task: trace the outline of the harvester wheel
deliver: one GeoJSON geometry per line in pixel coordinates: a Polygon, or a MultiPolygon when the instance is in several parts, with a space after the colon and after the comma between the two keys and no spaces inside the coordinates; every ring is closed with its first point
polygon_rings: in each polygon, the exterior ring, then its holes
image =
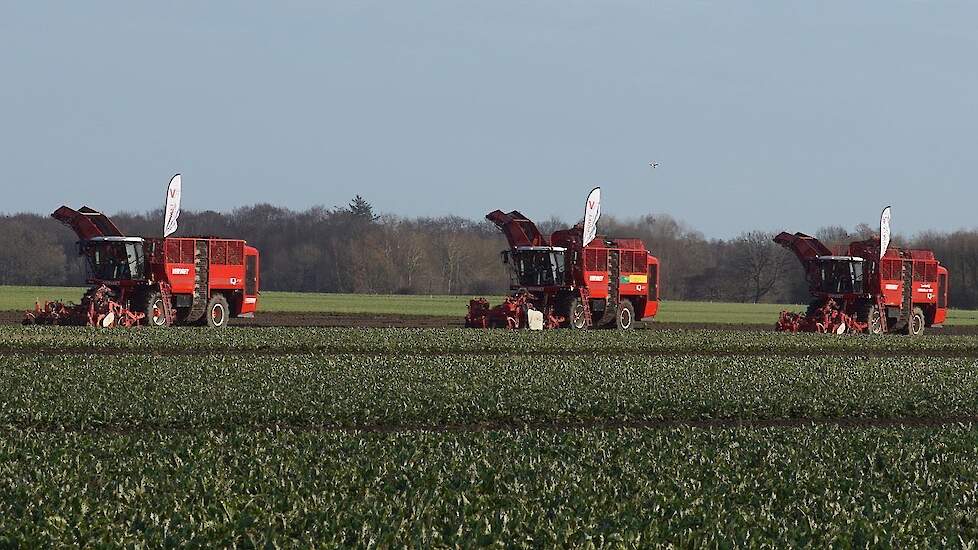
{"type": "Polygon", "coordinates": [[[618,309],[618,313],[615,324],[618,329],[629,330],[634,327],[635,319],[635,311],[633,306],[629,300],[626,299],[621,301],[618,309]]]}
{"type": "Polygon", "coordinates": [[[584,305],[580,298],[575,298],[569,301],[567,316],[568,322],[568,326],[573,329],[581,330],[587,328],[584,305]]]}
{"type": "Polygon", "coordinates": [[[907,325],[906,331],[909,336],[919,336],[923,334],[926,322],[923,310],[919,307],[914,307],[912,313],[911,317],[907,325]]]}
{"type": "Polygon", "coordinates": [[[169,321],[165,314],[163,299],[159,292],[154,291],[147,294],[143,310],[145,317],[146,325],[154,327],[164,327],[169,325],[169,321]]]}
{"type": "Polygon", "coordinates": [[[869,307],[867,314],[867,331],[869,334],[878,335],[883,334],[883,324],[882,313],[878,306],[873,305],[869,307]]]}
{"type": "Polygon", "coordinates": [[[221,328],[227,326],[230,314],[228,302],[222,294],[215,294],[209,301],[204,317],[208,327],[221,328]]]}

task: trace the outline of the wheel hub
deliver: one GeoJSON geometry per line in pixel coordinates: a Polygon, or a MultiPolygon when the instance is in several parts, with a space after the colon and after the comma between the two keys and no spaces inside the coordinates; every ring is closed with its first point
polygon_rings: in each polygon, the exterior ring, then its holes
{"type": "Polygon", "coordinates": [[[220,304],[216,304],[212,310],[212,318],[215,325],[219,325],[223,324],[224,320],[224,308],[220,304]]]}

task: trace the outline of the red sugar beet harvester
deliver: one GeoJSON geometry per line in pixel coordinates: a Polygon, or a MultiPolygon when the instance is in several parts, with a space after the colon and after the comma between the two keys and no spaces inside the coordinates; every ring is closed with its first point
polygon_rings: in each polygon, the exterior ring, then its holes
{"type": "Polygon", "coordinates": [[[872,334],[897,333],[921,335],[926,327],[943,325],[947,314],[948,270],[938,262],[932,251],[886,247],[884,255],[880,256],[881,240],[877,238],[850,243],[844,253],[835,254],[816,238],[800,233],[790,234],[783,231],[773,240],[795,254],[804,267],[813,300],[805,314],[782,311],[776,330],[791,332],[818,332],[827,333],[868,332],[872,334]]]}
{"type": "Polygon", "coordinates": [[[81,325],[108,327],[141,325],[166,326],[175,324],[225,327],[230,317],[251,317],[257,309],[259,294],[259,252],[242,240],[209,237],[149,238],[125,236],[107,216],[86,206],[77,211],[63,205],[51,215],[74,230],[78,236],[78,252],[85,259],[90,287],[79,304],[66,304],[60,301],[39,303],[25,315],[24,324],[81,325]]]}
{"type": "Polygon", "coordinates": [[[599,236],[583,247],[583,231],[581,226],[554,232],[549,238],[542,235],[534,223],[517,211],[506,213],[496,209],[485,217],[496,224],[507,237],[509,249],[502,252],[502,261],[510,267],[511,293],[501,304],[493,307],[484,299],[471,300],[465,322],[466,327],[491,328],[551,328],[566,327],[578,329],[602,326],[632,329],[636,320],[653,317],[659,308],[659,263],[640,239],[615,239],[599,236]]]}

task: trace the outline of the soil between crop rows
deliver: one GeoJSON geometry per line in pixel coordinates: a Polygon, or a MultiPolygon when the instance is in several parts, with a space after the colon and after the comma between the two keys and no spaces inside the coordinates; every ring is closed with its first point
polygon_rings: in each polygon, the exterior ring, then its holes
{"type": "MultiPolygon", "coordinates": [[[[257,314],[254,318],[231,319],[231,325],[242,327],[324,327],[347,328],[459,328],[463,326],[463,317],[385,314],[371,314],[316,312],[265,312],[257,314]]],[[[769,332],[774,330],[774,320],[767,324],[745,324],[698,322],[694,323],[682,323],[640,322],[636,328],[644,330],[689,330],[764,331],[769,332]]],[[[978,335],[978,325],[972,326],[948,326],[927,330],[925,334],[936,335],[978,335]]],[[[0,311],[0,325],[19,325],[23,318],[23,311],[0,311]]]]}
{"type": "MultiPolygon", "coordinates": [[[[419,357],[481,356],[488,357],[523,355],[515,350],[476,350],[456,349],[406,352],[387,350],[365,350],[355,347],[333,346],[314,348],[291,348],[287,349],[263,348],[233,350],[235,354],[244,357],[271,357],[301,355],[356,355],[362,357],[387,357],[394,353],[419,357]]],[[[672,349],[650,350],[608,350],[600,348],[576,348],[572,350],[547,350],[533,352],[537,357],[577,357],[583,354],[595,357],[619,357],[623,356],[640,357],[693,356],[714,357],[741,356],[756,357],[772,356],[777,357],[804,357],[813,354],[808,350],[755,349],[747,350],[694,350],[672,349]]],[[[76,346],[50,347],[20,347],[0,346],[0,356],[24,354],[62,356],[81,355],[112,356],[147,355],[159,357],[174,357],[199,356],[203,353],[219,353],[221,350],[202,350],[194,348],[181,349],[147,350],[120,347],[98,347],[76,346]]],[[[966,350],[880,350],[855,352],[843,349],[830,349],[817,352],[822,356],[873,358],[914,357],[936,357],[952,359],[978,358],[978,352],[966,350]]]]}
{"type": "Polygon", "coordinates": [[[365,432],[389,433],[442,432],[472,432],[542,430],[559,432],[581,430],[613,431],[623,429],[668,430],[678,428],[688,428],[710,430],[782,428],[791,429],[824,426],[854,429],[887,428],[936,428],[955,425],[978,425],[978,416],[962,417],[919,417],[887,418],[865,417],[748,419],[726,418],[693,420],[655,419],[622,420],[602,419],[579,421],[555,420],[519,421],[502,420],[484,421],[462,424],[456,423],[423,425],[375,424],[353,425],[336,425],[275,423],[232,425],[225,424],[185,426],[170,424],[115,425],[111,424],[78,426],[36,422],[9,422],[0,426],[0,433],[13,429],[47,433],[76,433],[120,435],[142,433],[189,433],[239,431],[243,429],[250,431],[289,431],[297,433],[338,432],[346,433],[365,432]]]}
{"type": "MultiPolygon", "coordinates": [[[[383,314],[346,314],[322,312],[310,313],[269,312],[260,313],[251,319],[232,319],[232,326],[277,327],[304,327],[401,328],[461,328],[464,324],[464,317],[461,313],[458,317],[383,314]]],[[[776,318],[769,323],[763,324],[749,324],[702,322],[666,322],[644,321],[637,323],[636,328],[640,330],[698,330],[757,331],[774,332],[776,318]]],[[[978,325],[972,326],[950,326],[928,329],[925,333],[931,335],[978,335],[978,325]]]]}
{"type": "MultiPolygon", "coordinates": [[[[321,312],[309,313],[268,312],[259,314],[253,319],[234,319],[231,325],[240,326],[269,327],[329,327],[372,328],[460,328],[464,326],[464,314],[456,317],[442,316],[405,315],[383,314],[345,314],[321,312]]],[[[700,329],[742,331],[774,331],[774,322],[767,324],[691,323],[659,323],[650,321],[637,323],[636,328],[646,330],[673,330],[677,329],[696,330],[700,329]]],[[[978,334],[978,329],[973,332],[978,334]]]]}

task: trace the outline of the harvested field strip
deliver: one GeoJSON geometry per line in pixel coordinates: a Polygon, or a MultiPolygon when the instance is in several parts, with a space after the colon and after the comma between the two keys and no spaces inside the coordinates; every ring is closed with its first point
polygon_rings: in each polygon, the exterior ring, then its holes
{"type": "Polygon", "coordinates": [[[203,354],[189,362],[153,355],[108,356],[94,355],[47,357],[30,354],[0,358],[0,424],[79,430],[100,426],[124,429],[206,428],[216,426],[326,426],[345,429],[382,426],[389,429],[478,424],[513,426],[583,422],[593,424],[800,419],[967,419],[978,415],[978,368],[973,360],[904,358],[872,359],[818,355],[796,357],[675,355],[653,358],[514,356],[340,356],[284,355],[272,357],[203,354]]]}
{"type": "Polygon", "coordinates": [[[829,425],[793,429],[549,431],[438,433],[297,433],[289,431],[244,431],[111,435],[53,434],[22,431],[0,432],[0,531],[4,540],[38,548],[55,544],[165,546],[176,541],[203,546],[251,545],[257,540],[274,545],[354,545],[479,546],[495,540],[522,541],[528,546],[648,545],[651,541],[681,546],[751,545],[766,540],[812,545],[914,547],[949,545],[978,537],[978,461],[978,427],[846,430],[829,425]]]}

